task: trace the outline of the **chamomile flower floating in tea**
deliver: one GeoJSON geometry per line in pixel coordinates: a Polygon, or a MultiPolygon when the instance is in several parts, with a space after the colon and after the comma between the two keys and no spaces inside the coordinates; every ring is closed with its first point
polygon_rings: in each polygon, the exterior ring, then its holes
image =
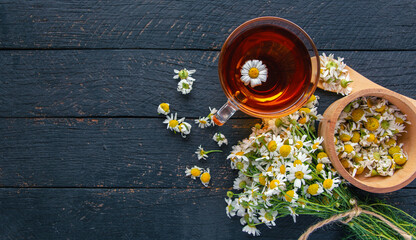
{"type": "Polygon", "coordinates": [[[200,145],[195,153],[197,154],[198,160],[202,160],[200,159],[206,160],[208,158],[208,154],[210,153],[217,152],[223,152],[220,150],[213,150],[205,151],[202,147],[201,145],[200,145]]]}
{"type": "Polygon", "coordinates": [[[365,177],[378,176],[392,176],[396,169],[401,169],[407,160],[407,155],[404,151],[401,144],[397,143],[398,136],[405,131],[405,123],[410,123],[406,120],[406,116],[395,106],[389,103],[387,100],[375,97],[362,97],[355,100],[345,107],[338,120],[335,131],[336,149],[342,165],[354,176],[365,173],[365,177]]]}
{"type": "Polygon", "coordinates": [[[158,110],[158,114],[162,114],[166,115],[170,113],[170,107],[169,103],[161,103],[158,107],[157,112],[158,110]]]}
{"type": "Polygon", "coordinates": [[[220,146],[221,148],[222,144],[228,145],[228,141],[225,136],[224,134],[220,133],[215,133],[213,137],[213,139],[216,143],[217,141],[218,146],[220,146]]]}
{"type": "Polygon", "coordinates": [[[185,79],[182,79],[182,80],[178,82],[178,84],[177,91],[180,92],[185,95],[190,93],[192,89],[193,82],[189,81],[185,79]]]}
{"type": "Polygon", "coordinates": [[[320,58],[320,63],[321,67],[320,72],[320,81],[322,81],[324,89],[329,91],[333,91],[339,93],[343,95],[348,95],[352,89],[348,86],[352,81],[350,78],[346,68],[346,64],[342,61],[345,59],[339,57],[335,60],[333,53],[328,56],[324,53],[320,58]]]}
{"type": "Polygon", "coordinates": [[[188,82],[192,82],[196,80],[192,77],[190,76],[196,72],[196,70],[188,70],[185,68],[180,70],[174,69],[174,73],[177,74],[172,78],[176,79],[187,80],[188,82]]]}
{"type": "Polygon", "coordinates": [[[264,82],[266,82],[268,73],[267,67],[259,60],[249,60],[242,66],[241,71],[241,81],[243,81],[245,85],[249,85],[254,88],[255,87],[260,85],[264,82]]]}
{"type": "Polygon", "coordinates": [[[186,168],[186,172],[185,170],[186,176],[190,176],[192,179],[196,179],[197,177],[201,177],[200,176],[204,170],[202,170],[204,169],[197,166],[195,166],[191,168],[186,168]]]}

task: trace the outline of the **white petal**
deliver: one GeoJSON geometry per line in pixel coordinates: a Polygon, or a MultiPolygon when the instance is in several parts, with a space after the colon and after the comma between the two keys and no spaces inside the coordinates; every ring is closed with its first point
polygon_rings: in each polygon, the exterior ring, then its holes
{"type": "Polygon", "coordinates": [[[261,85],[261,81],[257,78],[255,79],[251,79],[251,87],[255,87],[256,86],[261,85]]]}
{"type": "Polygon", "coordinates": [[[180,77],[177,75],[176,75],[172,78],[177,79],[180,77]]]}
{"type": "Polygon", "coordinates": [[[179,70],[174,69],[174,73],[179,73],[179,70]]]}
{"type": "Polygon", "coordinates": [[[241,80],[245,83],[247,83],[252,79],[250,77],[245,75],[246,76],[242,76],[241,80]]]}
{"type": "Polygon", "coordinates": [[[188,74],[192,74],[196,72],[196,70],[188,70],[188,74]]]}
{"type": "Polygon", "coordinates": [[[248,69],[242,69],[241,71],[241,75],[248,75],[248,69]]]}

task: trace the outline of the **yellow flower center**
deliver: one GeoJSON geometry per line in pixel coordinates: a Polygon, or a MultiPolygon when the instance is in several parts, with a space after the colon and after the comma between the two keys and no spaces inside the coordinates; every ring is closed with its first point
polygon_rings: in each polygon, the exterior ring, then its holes
{"type": "Polygon", "coordinates": [[[379,121],[375,118],[373,117],[371,117],[367,119],[367,122],[365,122],[365,128],[370,131],[374,131],[378,129],[379,125],[379,121]]]}
{"type": "Polygon", "coordinates": [[[346,144],[344,147],[344,152],[349,153],[351,153],[353,151],[353,147],[349,144],[346,144]]]}
{"type": "Polygon", "coordinates": [[[305,124],[307,122],[307,118],[305,117],[303,117],[298,120],[299,124],[305,124]]]}
{"type": "Polygon", "coordinates": [[[394,139],[390,138],[390,139],[386,141],[386,144],[390,146],[392,146],[396,144],[396,141],[394,139]]]}
{"type": "Polygon", "coordinates": [[[274,220],[274,219],[273,215],[269,212],[267,212],[267,214],[266,212],[264,216],[266,220],[270,221],[274,220]]]}
{"type": "Polygon", "coordinates": [[[293,198],[295,193],[294,190],[290,190],[286,192],[285,197],[286,201],[291,202],[293,198]]]}
{"type": "Polygon", "coordinates": [[[299,111],[300,112],[310,113],[311,110],[308,108],[300,108],[299,111]]]}
{"type": "Polygon", "coordinates": [[[344,159],[341,160],[341,164],[342,164],[344,168],[350,168],[350,164],[348,160],[344,159]]]}
{"type": "Polygon", "coordinates": [[[168,112],[169,110],[169,104],[165,103],[161,103],[160,106],[163,110],[163,111],[168,112]]]}
{"type": "Polygon", "coordinates": [[[170,120],[169,123],[169,127],[174,128],[178,125],[178,121],[173,119],[174,120],[170,120]]]}
{"type": "Polygon", "coordinates": [[[239,184],[239,187],[243,189],[243,187],[244,189],[247,183],[245,181],[241,181],[239,184]]]}
{"type": "Polygon", "coordinates": [[[298,150],[299,149],[303,147],[303,142],[301,141],[297,141],[295,146],[298,150]]]}
{"type": "Polygon", "coordinates": [[[323,170],[324,166],[322,163],[318,163],[320,164],[317,164],[316,168],[317,172],[321,172],[323,170]]]}
{"type": "Polygon", "coordinates": [[[280,154],[283,156],[281,157],[286,157],[290,154],[291,150],[291,147],[288,145],[283,145],[282,147],[281,145],[279,152],[280,150],[280,154]]]}
{"type": "Polygon", "coordinates": [[[269,142],[267,146],[268,150],[271,152],[272,152],[276,151],[277,147],[277,143],[273,140],[269,142]]]}
{"type": "Polygon", "coordinates": [[[319,187],[319,185],[315,183],[315,184],[310,185],[307,190],[308,193],[312,195],[316,195],[318,191],[319,187]]]}
{"type": "Polygon", "coordinates": [[[280,181],[276,179],[275,179],[271,181],[269,187],[272,189],[276,188],[280,183],[280,181]]]}
{"type": "Polygon", "coordinates": [[[356,174],[358,175],[363,173],[364,169],[364,168],[365,167],[361,166],[357,169],[356,174]]]}
{"type": "Polygon", "coordinates": [[[344,142],[350,141],[351,137],[350,135],[346,134],[342,134],[341,133],[340,140],[344,142]]]}
{"type": "Polygon", "coordinates": [[[266,182],[266,177],[262,175],[264,174],[260,174],[259,177],[259,183],[264,186],[265,186],[266,182]]]}
{"type": "Polygon", "coordinates": [[[259,75],[259,70],[256,68],[254,67],[250,69],[248,74],[250,78],[257,78],[259,75]]]}
{"type": "Polygon", "coordinates": [[[370,142],[374,142],[375,140],[375,135],[372,133],[371,132],[367,138],[367,141],[370,142]]]}
{"type": "Polygon", "coordinates": [[[375,111],[381,113],[385,111],[386,107],[386,105],[384,105],[379,108],[375,109],[375,111]]]}
{"type": "Polygon", "coordinates": [[[238,170],[239,169],[240,170],[244,168],[244,164],[241,162],[237,162],[236,166],[238,170]]]}
{"type": "Polygon", "coordinates": [[[389,148],[388,153],[392,156],[394,157],[394,154],[399,153],[400,153],[401,150],[399,146],[396,146],[389,148]]]}
{"type": "Polygon", "coordinates": [[[399,124],[403,124],[404,122],[405,121],[401,118],[397,117],[395,118],[395,122],[399,124]]]}
{"type": "Polygon", "coordinates": [[[195,177],[197,177],[201,175],[201,171],[197,168],[192,168],[191,171],[191,175],[195,177]]]}
{"type": "Polygon", "coordinates": [[[312,102],[316,100],[316,96],[314,95],[312,95],[308,101],[308,103],[312,102]]]}
{"type": "Polygon", "coordinates": [[[374,105],[371,99],[367,99],[367,106],[370,108],[374,106],[374,105]]]}
{"type": "Polygon", "coordinates": [[[401,165],[402,165],[407,161],[406,157],[401,154],[394,154],[393,158],[396,164],[401,165]]]}
{"type": "Polygon", "coordinates": [[[286,166],[285,165],[281,165],[280,168],[280,172],[281,174],[285,174],[286,172],[286,166]]]}
{"type": "Polygon", "coordinates": [[[200,123],[205,125],[206,123],[207,125],[207,121],[203,120],[199,120],[200,123]]]}
{"type": "Polygon", "coordinates": [[[302,165],[302,161],[298,159],[297,159],[293,162],[293,166],[296,167],[298,165],[302,165]]]}
{"type": "Polygon", "coordinates": [[[320,152],[320,154],[319,152],[317,156],[318,158],[319,159],[320,159],[328,157],[326,153],[324,152],[320,152]]]}
{"type": "Polygon", "coordinates": [[[331,179],[326,179],[325,181],[324,179],[323,186],[325,189],[330,189],[331,188],[333,184],[333,180],[331,179]]]}
{"type": "Polygon", "coordinates": [[[360,139],[361,136],[359,131],[355,131],[354,130],[353,135],[350,141],[354,143],[358,143],[360,139]]]}
{"type": "Polygon", "coordinates": [[[267,172],[271,172],[273,169],[272,165],[271,167],[270,165],[267,170],[267,172]]]}
{"type": "Polygon", "coordinates": [[[358,122],[362,117],[364,114],[364,110],[360,109],[354,109],[351,114],[352,119],[354,122],[358,122]]]}
{"type": "Polygon", "coordinates": [[[240,151],[242,152],[238,152],[234,155],[240,156],[243,156],[244,154],[244,152],[240,151]]]}
{"type": "Polygon", "coordinates": [[[364,160],[362,156],[354,156],[353,158],[354,162],[359,163],[363,161],[364,160]]]}
{"type": "Polygon", "coordinates": [[[317,142],[313,144],[312,149],[317,149],[318,148],[320,143],[318,142],[317,142]]]}
{"type": "Polygon", "coordinates": [[[304,173],[302,171],[298,171],[295,173],[295,177],[298,179],[303,179],[304,177],[304,173]]]}
{"type": "Polygon", "coordinates": [[[202,182],[204,183],[208,183],[210,181],[211,177],[209,173],[207,172],[206,172],[202,174],[201,177],[200,176],[202,182]]]}

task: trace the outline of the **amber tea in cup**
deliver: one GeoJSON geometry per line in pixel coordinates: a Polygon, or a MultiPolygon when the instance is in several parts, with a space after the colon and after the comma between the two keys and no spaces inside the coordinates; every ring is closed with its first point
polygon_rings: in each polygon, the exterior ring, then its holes
{"type": "Polygon", "coordinates": [[[319,79],[319,60],[317,51],[311,39],[301,28],[287,20],[274,17],[262,17],[248,21],[240,26],[228,37],[221,50],[219,61],[219,76],[222,87],[229,100],[217,113],[213,119],[218,126],[224,124],[238,108],[250,115],[258,117],[279,117],[287,115],[295,111],[303,105],[313,93],[319,79]],[[260,85],[252,87],[250,84],[246,84],[241,80],[242,76],[241,70],[244,64],[253,60],[259,60],[267,69],[267,80],[260,85]]]}

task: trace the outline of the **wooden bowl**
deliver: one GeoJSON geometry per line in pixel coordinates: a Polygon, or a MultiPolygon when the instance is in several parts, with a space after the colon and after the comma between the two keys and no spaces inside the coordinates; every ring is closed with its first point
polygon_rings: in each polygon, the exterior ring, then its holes
{"type": "Polygon", "coordinates": [[[363,190],[375,193],[383,193],[395,191],[402,188],[412,182],[416,177],[416,101],[380,86],[361,75],[352,69],[348,67],[350,78],[355,82],[351,83],[353,91],[350,95],[344,97],[330,105],[324,113],[323,118],[319,125],[319,135],[324,137],[323,146],[336,170],[348,181],[355,186],[363,190]],[[370,177],[366,177],[362,174],[354,177],[343,167],[336,151],[334,138],[335,132],[335,126],[340,114],[347,105],[352,101],[363,96],[373,96],[383,98],[395,105],[406,115],[411,124],[407,124],[405,130],[408,132],[403,134],[397,141],[404,144],[403,148],[408,153],[408,159],[402,169],[396,170],[393,176],[389,177],[378,176],[370,177]]]}

